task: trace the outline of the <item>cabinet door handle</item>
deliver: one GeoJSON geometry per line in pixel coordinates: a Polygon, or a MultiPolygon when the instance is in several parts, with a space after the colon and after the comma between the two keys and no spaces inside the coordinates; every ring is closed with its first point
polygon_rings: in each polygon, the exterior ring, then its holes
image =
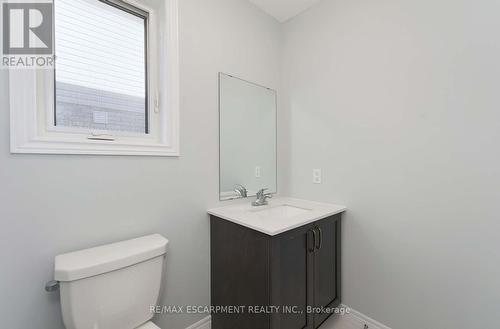
{"type": "Polygon", "coordinates": [[[323,240],[323,236],[322,229],[319,227],[317,228],[319,232],[319,247],[316,249],[320,250],[322,248],[323,240]]]}
{"type": "Polygon", "coordinates": [[[318,226],[314,227],[315,237],[316,237],[317,234],[318,239],[315,238],[314,242],[315,242],[314,245],[315,250],[317,250],[321,249],[322,241],[322,237],[321,230],[318,226]]]}
{"type": "Polygon", "coordinates": [[[308,246],[308,251],[310,252],[314,252],[316,248],[317,242],[316,244],[317,238],[317,234],[315,229],[312,229],[308,232],[312,232],[313,237],[312,246],[310,249],[308,246]]]}

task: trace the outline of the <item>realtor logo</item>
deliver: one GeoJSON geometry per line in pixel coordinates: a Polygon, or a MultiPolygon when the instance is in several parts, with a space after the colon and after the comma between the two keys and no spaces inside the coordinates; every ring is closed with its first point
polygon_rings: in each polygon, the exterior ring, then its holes
{"type": "Polygon", "coordinates": [[[3,55],[49,55],[53,53],[53,36],[52,32],[53,20],[53,3],[26,3],[11,2],[7,3],[3,3],[3,55]]]}

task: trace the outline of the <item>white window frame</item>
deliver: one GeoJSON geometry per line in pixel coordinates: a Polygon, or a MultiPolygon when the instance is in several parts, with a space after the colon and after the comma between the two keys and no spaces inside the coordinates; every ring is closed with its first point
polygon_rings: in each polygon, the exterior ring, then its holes
{"type": "Polygon", "coordinates": [[[11,153],[52,154],[130,155],[163,156],[179,156],[179,68],[178,23],[178,0],[168,0],[164,1],[166,22],[160,21],[158,12],[146,5],[140,0],[121,0],[148,13],[148,59],[148,108],[149,134],[143,134],[97,131],[91,133],[87,130],[60,127],[54,126],[54,69],[9,69],[10,124],[11,153]],[[93,133],[101,135],[92,138],[93,133]]]}

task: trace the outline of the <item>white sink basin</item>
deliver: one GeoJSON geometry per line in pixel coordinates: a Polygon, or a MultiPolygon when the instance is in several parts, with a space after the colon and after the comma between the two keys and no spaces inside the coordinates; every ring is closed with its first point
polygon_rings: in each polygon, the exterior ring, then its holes
{"type": "Polygon", "coordinates": [[[212,215],[247,227],[269,235],[276,235],[307,224],[345,211],[346,207],[335,205],[308,201],[290,198],[278,198],[269,200],[269,205],[260,207],[252,207],[248,199],[243,203],[239,203],[219,208],[209,210],[208,213],[212,215]]]}
{"type": "Polygon", "coordinates": [[[272,206],[261,209],[258,208],[250,210],[253,215],[261,219],[267,218],[271,220],[274,218],[285,218],[292,217],[306,213],[311,211],[311,209],[307,209],[286,204],[280,205],[272,206]]]}

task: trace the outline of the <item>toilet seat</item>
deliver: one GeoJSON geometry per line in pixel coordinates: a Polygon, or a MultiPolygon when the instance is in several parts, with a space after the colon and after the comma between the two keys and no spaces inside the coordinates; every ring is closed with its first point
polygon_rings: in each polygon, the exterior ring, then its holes
{"type": "Polygon", "coordinates": [[[162,329],[160,328],[153,323],[153,322],[150,321],[142,325],[135,329],[162,329]]]}

